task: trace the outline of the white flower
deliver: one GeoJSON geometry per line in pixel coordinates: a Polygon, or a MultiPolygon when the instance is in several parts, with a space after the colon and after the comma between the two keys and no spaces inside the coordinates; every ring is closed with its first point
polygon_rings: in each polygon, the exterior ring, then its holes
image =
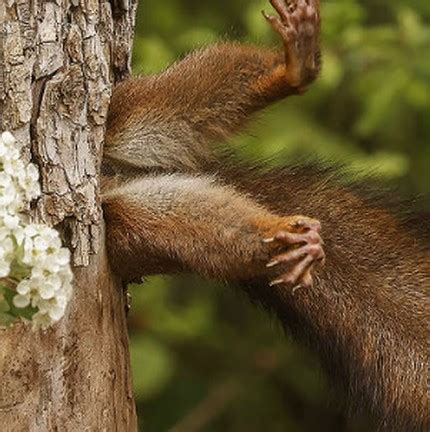
{"type": "Polygon", "coordinates": [[[55,274],[53,274],[43,280],[43,283],[40,284],[39,290],[39,294],[42,299],[50,299],[55,296],[57,292],[61,290],[62,285],[62,281],[60,277],[55,274]]]}
{"type": "Polygon", "coordinates": [[[56,261],[55,258],[47,254],[45,254],[43,259],[40,259],[37,266],[33,268],[34,275],[39,274],[43,274],[45,278],[46,277],[50,276],[52,274],[58,274],[61,268],[56,261]]]}
{"type": "MultiPolygon", "coordinates": [[[[1,243],[4,239],[10,235],[10,231],[7,227],[3,226],[0,226],[0,246],[1,248],[1,243]]],[[[0,225],[2,225],[1,223],[0,225]]]]}
{"type": "Polygon", "coordinates": [[[6,237],[1,241],[0,248],[0,278],[7,277],[10,273],[11,267],[11,263],[13,259],[14,245],[12,240],[10,237],[6,237]]]}
{"type": "Polygon", "coordinates": [[[56,261],[58,264],[59,265],[63,267],[68,265],[70,262],[70,255],[71,257],[70,251],[66,248],[61,248],[58,252],[56,256],[56,261]]]}
{"type": "Polygon", "coordinates": [[[38,289],[42,281],[35,279],[24,279],[17,285],[16,290],[19,293],[14,298],[18,297],[17,303],[14,302],[15,306],[19,308],[23,308],[28,306],[31,303],[33,307],[36,305],[40,298],[38,289]],[[24,306],[20,306],[21,303],[24,306]]]}
{"type": "Polygon", "coordinates": [[[6,159],[4,160],[3,161],[3,169],[5,173],[12,177],[16,177],[17,178],[24,173],[25,175],[25,162],[20,159],[15,160],[13,159],[6,159]]]}
{"type": "Polygon", "coordinates": [[[42,226],[40,230],[40,236],[46,241],[48,245],[48,249],[51,249],[56,251],[61,248],[61,240],[59,234],[56,230],[53,229],[48,227],[42,226]]]}
{"type": "Polygon", "coordinates": [[[22,281],[17,285],[16,290],[18,293],[24,296],[25,295],[30,294],[31,290],[32,290],[32,286],[29,280],[27,279],[26,279],[22,281]]]}
{"type": "Polygon", "coordinates": [[[6,175],[4,172],[0,172],[0,206],[5,207],[13,203],[16,199],[18,202],[20,206],[22,201],[22,200],[10,176],[6,175]]]}
{"type": "Polygon", "coordinates": [[[22,217],[21,213],[25,207],[25,203],[23,198],[19,195],[17,195],[17,197],[5,207],[5,210],[10,214],[21,214],[21,218],[22,217]]]}
{"type": "Polygon", "coordinates": [[[39,231],[38,229],[38,225],[32,224],[28,224],[25,228],[24,233],[26,237],[33,237],[37,235],[39,231]]]}
{"type": "Polygon", "coordinates": [[[3,163],[4,163],[12,161],[18,161],[20,157],[20,151],[19,149],[15,147],[11,147],[0,143],[0,151],[1,155],[0,157],[3,163]]]}
{"type": "Polygon", "coordinates": [[[18,294],[19,295],[15,295],[13,299],[13,304],[18,308],[24,308],[30,305],[30,300],[29,296],[18,294]]]}
{"type": "Polygon", "coordinates": [[[31,319],[35,328],[45,328],[56,322],[64,316],[67,305],[71,298],[73,274],[70,267],[70,253],[68,249],[62,247],[60,236],[56,230],[40,224],[28,224],[23,213],[30,200],[40,196],[39,173],[37,167],[32,164],[26,164],[20,157],[21,150],[12,134],[5,132],[0,136],[0,279],[10,275],[18,279],[16,286],[16,294],[13,298],[13,304],[18,308],[25,308],[30,305],[38,310],[31,319]]]}
{"type": "Polygon", "coordinates": [[[3,221],[5,227],[10,230],[13,230],[18,228],[20,223],[20,218],[17,216],[8,214],[4,216],[3,221]]]}
{"type": "Polygon", "coordinates": [[[55,322],[59,320],[63,316],[65,312],[65,304],[58,301],[56,297],[46,300],[42,299],[38,301],[37,306],[40,312],[44,314],[48,314],[51,319],[55,322]]]}
{"type": "Polygon", "coordinates": [[[52,325],[52,321],[49,315],[46,313],[37,312],[37,313],[33,315],[32,320],[33,324],[33,328],[36,329],[40,328],[45,329],[52,325]]]}
{"type": "MultiPolygon", "coordinates": [[[[24,230],[23,226],[19,225],[16,229],[13,230],[13,235],[15,239],[16,243],[18,247],[21,246],[24,240],[24,230]]],[[[1,238],[1,233],[0,235],[0,240],[1,238]]],[[[0,230],[1,232],[1,228],[0,230]]]]}
{"type": "MultiPolygon", "coordinates": [[[[72,296],[73,286],[71,282],[71,280],[74,278],[71,278],[70,282],[64,281],[63,282],[62,291],[62,295],[60,294],[57,295],[57,301],[64,301],[65,305],[70,300],[72,296]]],[[[72,274],[71,271],[70,274],[72,274]]]]}
{"type": "Polygon", "coordinates": [[[27,200],[31,200],[40,196],[41,191],[39,181],[39,172],[37,168],[34,164],[28,164],[26,168],[22,170],[17,170],[17,179],[19,185],[25,193],[27,200]]]}
{"type": "Polygon", "coordinates": [[[54,285],[49,282],[45,281],[41,286],[39,290],[40,297],[45,300],[53,298],[55,295],[56,289],[55,285],[54,285]]]}
{"type": "Polygon", "coordinates": [[[0,258],[5,259],[9,256],[13,254],[14,250],[14,244],[10,236],[4,237],[0,245],[0,258]]]}
{"type": "Polygon", "coordinates": [[[33,245],[34,249],[40,252],[44,252],[46,251],[48,247],[48,243],[44,237],[42,236],[36,236],[33,240],[33,245]]]}
{"type": "MultiPolygon", "coordinates": [[[[69,284],[70,286],[73,280],[73,273],[71,270],[69,264],[58,271],[58,275],[60,276],[63,281],[64,285],[69,284]]],[[[67,288],[63,288],[64,290],[67,288]]]]}
{"type": "Polygon", "coordinates": [[[7,146],[12,146],[16,143],[16,139],[14,137],[10,132],[6,131],[1,134],[1,141],[7,146]]]}
{"type": "Polygon", "coordinates": [[[72,283],[73,275],[70,268],[70,253],[66,248],[62,248],[58,233],[50,228],[40,225],[30,225],[24,229],[23,256],[22,261],[31,266],[30,279],[20,282],[17,288],[18,295],[23,296],[18,298],[18,304],[30,304],[41,312],[35,322],[47,327],[49,319],[51,324],[55,323],[63,316],[72,294],[72,283]]]}
{"type": "Polygon", "coordinates": [[[2,134],[0,141],[0,157],[2,162],[6,160],[18,159],[20,155],[20,148],[17,144],[15,138],[10,133],[6,132],[2,134]]]}
{"type": "Polygon", "coordinates": [[[57,304],[58,305],[54,305],[49,309],[48,313],[53,322],[57,322],[58,321],[64,316],[65,312],[65,307],[63,307],[57,304]]]}
{"type": "Polygon", "coordinates": [[[8,147],[4,144],[4,142],[0,140],[0,158],[2,158],[3,159],[5,155],[6,155],[8,151],[8,147]]]}
{"type": "Polygon", "coordinates": [[[28,237],[24,237],[23,246],[23,252],[22,262],[25,264],[30,266],[34,264],[34,255],[35,255],[33,247],[33,241],[32,239],[28,237]]]}
{"type": "Polygon", "coordinates": [[[48,227],[33,224],[24,229],[24,238],[23,242],[24,246],[24,254],[22,260],[26,265],[38,265],[39,267],[48,269],[53,272],[58,271],[61,266],[68,265],[70,261],[70,253],[63,250],[66,248],[61,248],[61,241],[58,232],[48,227]]]}
{"type": "Polygon", "coordinates": [[[6,277],[9,275],[10,271],[10,263],[6,261],[0,260],[0,278],[6,277]]]}
{"type": "Polygon", "coordinates": [[[4,172],[0,172],[0,187],[6,188],[7,187],[12,184],[13,179],[12,178],[12,177],[4,172]]]}

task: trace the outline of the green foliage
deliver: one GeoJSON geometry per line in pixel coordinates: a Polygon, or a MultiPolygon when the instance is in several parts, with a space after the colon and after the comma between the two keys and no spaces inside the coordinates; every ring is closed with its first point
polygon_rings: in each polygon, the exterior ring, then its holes
{"type": "Polygon", "coordinates": [[[11,313],[11,309],[12,303],[10,296],[7,296],[7,292],[10,291],[5,287],[0,285],[0,327],[4,326],[8,326],[16,321],[16,317],[11,313]]]}
{"type": "Polygon", "coordinates": [[[15,322],[21,318],[31,320],[32,316],[36,313],[36,310],[30,306],[23,308],[17,309],[13,304],[13,298],[16,293],[15,291],[5,286],[0,284],[0,327],[4,326],[8,326],[15,322]]]}
{"type": "MultiPolygon", "coordinates": [[[[201,431],[251,432],[268,429],[272,431],[370,431],[357,419],[348,423],[337,404],[327,404],[329,396],[314,359],[285,339],[279,329],[258,310],[244,302],[240,294],[193,278],[182,277],[171,279],[153,278],[144,285],[132,287],[133,307],[130,319],[133,366],[139,413],[143,412],[145,432],[164,432],[205,402],[213,412],[201,431]],[[219,405],[211,405],[211,395],[227,383],[219,405]]],[[[230,142],[244,157],[267,158],[279,165],[302,156],[339,161],[357,172],[371,172],[403,185],[410,192],[430,192],[430,2],[426,0],[334,0],[323,2],[323,74],[306,96],[291,99],[269,109],[247,134],[230,142]]],[[[267,0],[219,0],[215,2],[191,0],[143,0],[140,6],[134,54],[135,72],[155,73],[194,48],[222,38],[229,38],[272,46],[278,41],[261,17],[260,10],[271,10],[267,0]]]]}
{"type": "Polygon", "coordinates": [[[131,353],[131,362],[134,373],[133,381],[135,394],[140,398],[150,398],[155,396],[166,387],[174,372],[174,367],[173,354],[167,349],[167,345],[160,342],[155,338],[148,337],[143,335],[135,335],[130,339],[131,353]]]}

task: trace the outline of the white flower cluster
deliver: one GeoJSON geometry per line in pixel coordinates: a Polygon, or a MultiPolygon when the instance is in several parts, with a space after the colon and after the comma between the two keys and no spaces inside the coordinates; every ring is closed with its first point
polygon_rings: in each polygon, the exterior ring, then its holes
{"type": "Polygon", "coordinates": [[[70,253],[68,249],[62,247],[60,238],[57,231],[44,225],[27,223],[25,216],[23,212],[30,201],[40,195],[39,175],[36,166],[32,164],[26,164],[21,158],[21,151],[11,133],[5,131],[0,137],[0,286],[6,280],[8,287],[12,284],[17,294],[13,297],[13,303],[16,308],[32,308],[36,311],[32,316],[32,320],[35,326],[45,328],[60,320],[64,314],[72,293],[72,272],[70,266],[70,253]]]}

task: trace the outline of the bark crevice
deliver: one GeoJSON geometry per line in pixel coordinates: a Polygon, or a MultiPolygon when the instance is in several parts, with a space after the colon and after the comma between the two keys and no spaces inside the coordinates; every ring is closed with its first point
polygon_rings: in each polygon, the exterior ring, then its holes
{"type": "Polygon", "coordinates": [[[0,5],[0,130],[10,130],[25,147],[28,158],[33,158],[40,168],[43,195],[35,205],[34,219],[59,227],[71,248],[75,265],[75,295],[66,317],[54,328],[44,332],[32,333],[29,328],[21,324],[7,330],[1,329],[0,370],[2,381],[0,388],[0,423],[5,431],[44,431],[68,430],[91,431],[135,431],[137,427],[131,384],[127,333],[121,284],[111,272],[106,256],[99,192],[99,174],[107,113],[112,88],[115,81],[129,74],[131,46],[137,0],[122,1],[113,11],[110,1],[88,0],[65,1],[19,0],[1,0],[0,5]]]}

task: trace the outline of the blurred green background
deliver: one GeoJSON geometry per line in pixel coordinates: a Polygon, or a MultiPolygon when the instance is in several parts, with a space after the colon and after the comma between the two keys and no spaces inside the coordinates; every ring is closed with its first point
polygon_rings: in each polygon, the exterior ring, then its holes
{"type": "MultiPolygon", "coordinates": [[[[176,432],[213,431],[238,432],[371,431],[373,426],[364,418],[346,419],[340,398],[330,392],[314,358],[284,337],[277,323],[249,304],[239,292],[189,276],[172,278],[151,278],[142,286],[131,286],[132,308],[129,318],[134,386],[141,428],[146,432],[176,432]]],[[[265,157],[281,164],[299,156],[310,156],[343,162],[355,172],[376,174],[401,186],[407,193],[428,193],[430,189],[430,2],[426,0],[322,0],[324,69],[321,78],[305,96],[291,99],[267,110],[246,135],[233,140],[232,145],[245,157],[265,157]]],[[[269,1],[260,0],[140,0],[133,64],[135,73],[155,73],[192,49],[224,38],[269,45],[279,42],[261,17],[260,10],[270,11],[269,1]]]]}

